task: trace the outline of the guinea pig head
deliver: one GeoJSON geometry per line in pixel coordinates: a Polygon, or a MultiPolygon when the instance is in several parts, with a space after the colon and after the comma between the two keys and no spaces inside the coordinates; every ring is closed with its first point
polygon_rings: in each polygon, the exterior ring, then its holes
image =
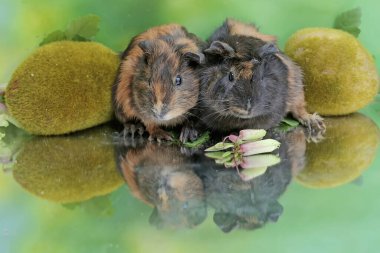
{"type": "Polygon", "coordinates": [[[278,107],[279,98],[285,97],[283,93],[287,90],[279,87],[279,83],[286,81],[287,73],[286,67],[276,55],[278,50],[273,44],[265,44],[258,48],[248,39],[244,40],[240,39],[240,41],[232,41],[230,45],[224,42],[218,41],[212,42],[209,48],[205,50],[208,61],[207,66],[201,76],[201,85],[202,99],[207,105],[212,107],[221,114],[244,119],[248,119],[262,115],[274,110],[278,107]]]}
{"type": "Polygon", "coordinates": [[[149,40],[143,41],[138,44],[143,53],[143,57],[141,57],[138,68],[139,73],[136,73],[133,83],[134,87],[134,99],[137,109],[142,116],[147,120],[164,124],[168,121],[180,121],[184,119],[188,111],[196,105],[199,94],[199,79],[195,70],[197,65],[203,62],[205,56],[198,52],[192,51],[181,45],[172,45],[165,40],[149,40]]]}

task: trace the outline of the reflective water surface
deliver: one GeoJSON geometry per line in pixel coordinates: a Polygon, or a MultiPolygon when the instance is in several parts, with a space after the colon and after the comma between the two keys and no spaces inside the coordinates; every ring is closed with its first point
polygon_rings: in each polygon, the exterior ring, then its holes
{"type": "Polygon", "coordinates": [[[376,105],[365,109],[363,115],[359,113],[344,117],[326,119],[327,130],[324,139],[315,144],[301,126],[287,132],[270,131],[267,136],[281,142],[280,150],[276,151],[282,162],[268,168],[264,174],[248,181],[243,181],[235,169],[216,164],[214,160],[205,157],[202,150],[186,149],[174,144],[149,142],[144,138],[127,138],[123,140],[114,137],[115,130],[110,126],[103,126],[67,136],[53,137],[27,137],[14,129],[10,135],[13,139],[6,141],[9,147],[17,148],[17,154],[12,161],[3,160],[0,193],[0,252],[240,252],[375,252],[379,240],[380,220],[378,216],[380,209],[378,197],[380,177],[378,153],[379,135],[376,105]]]}

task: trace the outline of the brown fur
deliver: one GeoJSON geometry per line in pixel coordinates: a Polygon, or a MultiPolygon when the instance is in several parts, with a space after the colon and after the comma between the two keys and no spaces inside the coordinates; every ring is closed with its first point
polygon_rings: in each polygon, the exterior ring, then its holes
{"type": "Polygon", "coordinates": [[[243,23],[229,18],[228,20],[227,18],[227,23],[230,29],[230,34],[233,35],[241,35],[250,37],[254,37],[266,42],[271,42],[275,43],[277,40],[276,36],[270,35],[266,35],[259,32],[257,28],[253,25],[243,23]]]}
{"type": "Polygon", "coordinates": [[[303,123],[311,120],[313,116],[306,111],[306,104],[304,94],[302,78],[302,69],[298,66],[286,56],[282,54],[276,54],[286,66],[288,70],[288,91],[287,106],[286,111],[292,113],[293,117],[299,120],[303,123]]]}
{"type": "Polygon", "coordinates": [[[120,167],[122,171],[123,176],[131,192],[134,196],[136,198],[140,200],[148,205],[152,205],[140,191],[139,187],[137,183],[135,175],[134,166],[130,164],[130,162],[124,158],[121,161],[120,167]]]}
{"type": "Polygon", "coordinates": [[[295,177],[298,173],[304,169],[306,160],[305,158],[306,148],[306,137],[304,132],[302,128],[300,127],[299,127],[286,134],[286,138],[285,140],[288,146],[287,152],[289,159],[291,163],[291,168],[292,176],[295,177]]]}
{"type": "Polygon", "coordinates": [[[199,45],[202,43],[193,35],[188,33],[184,27],[174,24],[170,24],[152,28],[140,34],[133,39],[123,55],[118,77],[114,87],[113,99],[117,118],[124,123],[134,119],[141,120],[146,127],[151,137],[169,139],[170,135],[158,127],[161,126],[174,126],[180,124],[186,119],[188,111],[196,105],[199,93],[199,82],[194,67],[190,66],[190,61],[194,60],[193,58],[187,59],[189,53],[193,55],[198,55],[200,60],[204,58],[199,45]],[[182,81],[181,84],[176,86],[176,77],[180,76],[182,81]]]}
{"type": "Polygon", "coordinates": [[[288,85],[288,89],[287,110],[288,112],[292,111],[293,108],[295,104],[301,104],[302,107],[306,104],[302,101],[304,100],[302,79],[302,72],[300,68],[288,58],[285,55],[281,54],[276,54],[276,55],[283,63],[286,67],[288,71],[288,75],[287,79],[288,85]],[[302,93],[301,95],[299,94],[302,93]]]}
{"type": "Polygon", "coordinates": [[[250,61],[245,61],[247,62],[242,62],[235,67],[237,68],[239,75],[238,73],[238,78],[249,79],[253,78],[252,77],[253,71],[252,73],[253,63],[250,61]]]}
{"type": "Polygon", "coordinates": [[[194,226],[186,215],[186,211],[182,210],[183,204],[189,202],[189,209],[195,208],[202,208],[204,197],[203,185],[202,181],[193,171],[189,166],[190,162],[187,157],[181,154],[180,149],[176,146],[168,146],[151,143],[147,143],[144,147],[136,149],[128,149],[126,153],[122,155],[123,158],[120,162],[121,171],[133,195],[140,200],[149,205],[154,207],[161,217],[169,222],[172,215],[179,216],[182,223],[176,225],[194,226]]]}
{"type": "MultiPolygon", "coordinates": [[[[155,180],[151,180],[145,177],[153,176],[156,177],[166,177],[177,171],[184,172],[184,175],[188,175],[193,174],[191,170],[186,169],[186,163],[188,162],[185,156],[181,154],[180,150],[174,146],[161,146],[157,144],[149,143],[142,149],[129,149],[121,161],[121,166],[123,175],[130,189],[135,196],[145,202],[152,202],[152,200],[147,201],[150,198],[148,193],[142,188],[141,182],[154,182],[155,180]],[[144,173],[137,175],[135,170],[136,167],[143,169],[149,170],[154,174],[144,173]],[[158,167],[162,168],[161,170],[153,169],[153,167],[158,167]],[[136,181],[140,181],[140,184],[136,181]]],[[[180,199],[185,200],[184,194],[190,190],[184,190],[184,187],[194,188],[194,192],[190,195],[201,198],[203,197],[203,192],[199,190],[203,187],[201,181],[198,177],[188,177],[181,176],[172,181],[172,185],[177,189],[180,199]]],[[[147,184],[143,187],[153,187],[155,186],[147,184]]]]}

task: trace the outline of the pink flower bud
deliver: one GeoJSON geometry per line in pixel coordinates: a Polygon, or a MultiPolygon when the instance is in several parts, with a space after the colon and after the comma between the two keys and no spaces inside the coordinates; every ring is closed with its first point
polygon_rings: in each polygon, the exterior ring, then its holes
{"type": "Polygon", "coordinates": [[[244,156],[248,156],[262,153],[266,153],[271,152],[280,147],[280,142],[277,141],[272,139],[264,139],[266,140],[262,140],[253,142],[245,143],[241,145],[240,146],[240,151],[243,155],[244,156]]]}
{"type": "Polygon", "coordinates": [[[260,176],[266,172],[267,168],[268,167],[261,167],[259,168],[255,168],[245,169],[241,171],[240,172],[240,177],[241,177],[243,181],[248,181],[253,179],[259,176],[260,176]]]}
{"type": "Polygon", "coordinates": [[[263,138],[266,134],[266,131],[262,129],[247,129],[245,130],[241,130],[239,133],[239,138],[244,141],[250,141],[259,140],[263,138]]]}
{"type": "Polygon", "coordinates": [[[233,135],[229,135],[227,138],[232,142],[234,143],[238,141],[239,140],[239,136],[233,135]]]}
{"type": "Polygon", "coordinates": [[[272,166],[280,162],[282,160],[278,156],[270,154],[263,154],[261,155],[256,155],[245,157],[244,156],[241,164],[240,162],[240,166],[245,169],[252,168],[256,168],[272,166]]]}

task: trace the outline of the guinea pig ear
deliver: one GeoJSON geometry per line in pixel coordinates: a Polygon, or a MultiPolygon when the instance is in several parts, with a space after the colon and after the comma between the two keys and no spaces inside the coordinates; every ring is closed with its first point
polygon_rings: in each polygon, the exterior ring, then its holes
{"type": "Polygon", "coordinates": [[[235,51],[231,46],[226,43],[219,41],[213,41],[210,46],[210,47],[205,50],[204,49],[204,53],[209,54],[218,55],[222,56],[231,57],[235,56],[235,51]]]}
{"type": "Polygon", "coordinates": [[[193,62],[199,65],[201,65],[205,63],[205,57],[203,53],[195,53],[191,52],[187,52],[184,54],[184,58],[190,62],[193,62]]]}
{"type": "Polygon", "coordinates": [[[142,41],[137,45],[142,49],[143,53],[143,57],[145,64],[149,64],[150,55],[152,54],[153,47],[153,43],[150,41],[142,41]]]}
{"type": "Polygon", "coordinates": [[[151,54],[153,47],[153,43],[151,41],[145,40],[146,41],[142,41],[138,43],[138,46],[142,49],[145,54],[151,54]]]}
{"type": "Polygon", "coordinates": [[[275,44],[271,43],[266,43],[266,44],[262,46],[262,47],[258,49],[258,54],[261,59],[267,55],[278,53],[280,52],[278,48],[277,48],[275,44]]]}

